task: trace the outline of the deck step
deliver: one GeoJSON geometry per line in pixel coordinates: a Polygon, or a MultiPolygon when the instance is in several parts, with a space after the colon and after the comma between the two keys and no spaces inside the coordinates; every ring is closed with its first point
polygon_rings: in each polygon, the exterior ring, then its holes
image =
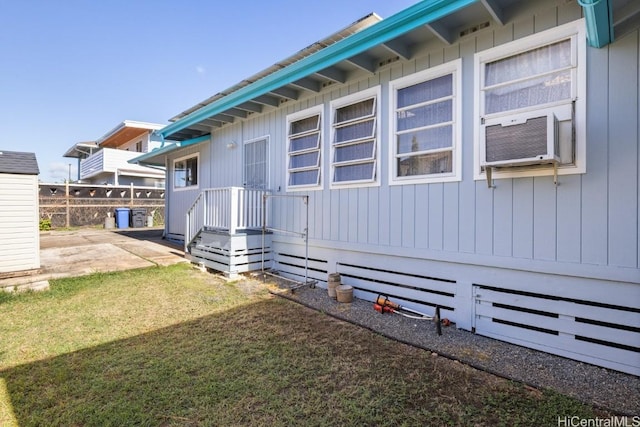
{"type": "Polygon", "coordinates": [[[231,235],[227,232],[206,229],[201,231],[189,247],[190,259],[195,263],[202,263],[208,268],[219,271],[231,276],[239,273],[260,270],[264,267],[270,267],[272,258],[271,249],[271,235],[259,233],[240,233],[231,235]]]}

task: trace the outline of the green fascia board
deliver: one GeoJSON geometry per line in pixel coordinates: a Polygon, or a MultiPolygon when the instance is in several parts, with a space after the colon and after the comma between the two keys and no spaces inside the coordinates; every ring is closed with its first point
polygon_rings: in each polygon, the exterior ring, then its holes
{"type": "Polygon", "coordinates": [[[394,15],[360,31],[317,52],[236,91],[190,114],[158,131],[161,136],[166,138],[173,134],[215,114],[221,113],[230,108],[300,79],[397,37],[416,28],[442,18],[458,10],[477,2],[479,0],[424,0],[394,15]]]}
{"type": "Polygon", "coordinates": [[[178,149],[197,144],[207,141],[211,139],[211,135],[208,134],[203,136],[179,142],[169,144],[165,146],[156,149],[150,152],[134,158],[128,161],[128,163],[133,164],[158,164],[153,162],[149,162],[149,160],[160,155],[167,154],[178,149]]]}
{"type": "Polygon", "coordinates": [[[582,6],[586,23],[587,37],[590,46],[600,48],[614,41],[612,7],[610,0],[578,0],[579,5],[582,6]]]}

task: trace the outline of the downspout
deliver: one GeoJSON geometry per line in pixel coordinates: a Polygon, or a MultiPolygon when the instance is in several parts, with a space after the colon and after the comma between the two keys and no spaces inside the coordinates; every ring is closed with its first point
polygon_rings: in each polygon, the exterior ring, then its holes
{"type": "Polygon", "coordinates": [[[613,20],[612,6],[610,0],[577,0],[579,5],[583,8],[584,15],[586,23],[587,34],[587,38],[590,46],[600,48],[614,41],[613,20]]]}
{"type": "Polygon", "coordinates": [[[161,144],[159,148],[163,148],[165,144],[165,139],[164,135],[157,130],[155,130],[150,134],[149,139],[150,142],[151,140],[151,135],[159,136],[161,144]]]}
{"type": "MultiPolygon", "coordinates": [[[[162,239],[166,239],[168,234],[169,218],[170,215],[169,210],[169,200],[170,196],[169,187],[168,161],[168,156],[165,156],[165,168],[166,172],[165,177],[165,198],[164,221],[164,227],[162,239]]],[[[163,145],[164,143],[164,137],[163,139],[163,145]]]]}

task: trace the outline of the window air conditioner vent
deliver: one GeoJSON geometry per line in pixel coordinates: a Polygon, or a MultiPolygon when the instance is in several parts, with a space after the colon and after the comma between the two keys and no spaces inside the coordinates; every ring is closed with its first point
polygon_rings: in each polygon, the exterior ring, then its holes
{"type": "Polygon", "coordinates": [[[551,111],[541,116],[539,111],[533,114],[504,117],[498,119],[488,120],[483,127],[483,141],[481,166],[501,167],[553,163],[559,163],[559,153],[557,133],[558,126],[556,117],[551,111]]]}

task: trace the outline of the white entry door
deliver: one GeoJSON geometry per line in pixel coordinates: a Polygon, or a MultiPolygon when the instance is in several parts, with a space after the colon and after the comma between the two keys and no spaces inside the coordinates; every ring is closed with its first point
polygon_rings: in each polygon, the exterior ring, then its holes
{"type": "Polygon", "coordinates": [[[265,190],[269,188],[268,175],[269,177],[268,158],[268,152],[269,136],[251,140],[244,143],[244,186],[247,188],[261,189],[265,190]]]}

